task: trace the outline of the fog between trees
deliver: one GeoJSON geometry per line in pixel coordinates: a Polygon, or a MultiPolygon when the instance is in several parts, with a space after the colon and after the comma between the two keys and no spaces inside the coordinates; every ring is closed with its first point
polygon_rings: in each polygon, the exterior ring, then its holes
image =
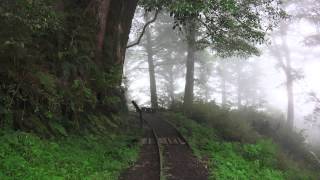
{"type": "MultiPolygon", "coordinates": [[[[248,52],[240,53],[221,53],[218,47],[194,42],[202,39],[205,33],[202,26],[196,23],[180,28],[173,28],[174,20],[167,12],[161,12],[154,23],[148,26],[140,44],[127,50],[124,75],[126,81],[125,85],[128,89],[127,95],[129,99],[136,99],[141,105],[167,108],[179,102],[185,102],[190,103],[190,101],[214,102],[218,104],[232,109],[251,108],[282,116],[286,119],[287,123],[298,131],[302,131],[309,142],[319,143],[318,107],[319,107],[320,86],[317,80],[320,75],[319,48],[320,41],[319,24],[320,2],[310,0],[308,1],[287,1],[281,5],[287,14],[272,30],[267,33],[265,42],[261,44],[256,44],[257,52],[252,49],[248,52]],[[194,68],[188,63],[191,58],[195,61],[194,68]],[[187,65],[192,75],[187,76],[187,65]]],[[[140,34],[144,24],[154,17],[155,12],[146,12],[139,8],[136,12],[130,37],[131,42],[135,41],[140,34]]]]}

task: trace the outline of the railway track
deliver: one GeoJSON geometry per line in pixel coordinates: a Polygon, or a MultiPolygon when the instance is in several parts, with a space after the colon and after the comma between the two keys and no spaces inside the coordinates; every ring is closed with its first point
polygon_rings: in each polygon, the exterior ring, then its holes
{"type": "MultiPolygon", "coordinates": [[[[129,169],[121,179],[122,180],[194,180],[207,180],[208,174],[207,170],[197,158],[193,155],[190,147],[187,141],[174,125],[166,120],[164,118],[161,114],[150,112],[152,113],[143,113],[143,118],[140,119],[141,125],[145,123],[144,129],[147,129],[148,132],[144,138],[142,138],[140,142],[142,146],[139,159],[133,167],[129,169]]],[[[142,117],[140,112],[140,117],[142,117]]]]}
{"type": "Polygon", "coordinates": [[[141,139],[141,144],[144,145],[156,145],[157,150],[158,154],[159,172],[159,180],[167,179],[166,176],[167,176],[165,170],[166,169],[164,161],[163,147],[169,145],[187,145],[189,148],[189,145],[186,140],[174,125],[169,123],[168,121],[164,121],[169,124],[170,124],[171,128],[175,130],[178,136],[176,137],[159,137],[155,129],[149,121],[145,120],[146,123],[151,130],[152,134],[152,138],[145,138],[141,139]]]}
{"type": "MultiPolygon", "coordinates": [[[[151,129],[154,134],[156,138],[159,155],[160,159],[159,163],[160,171],[160,179],[162,178],[168,180],[206,180],[208,176],[207,170],[203,164],[194,156],[190,147],[188,143],[184,137],[176,127],[171,123],[166,120],[161,114],[153,113],[146,113],[144,115],[146,122],[151,129]]],[[[148,140],[141,140],[146,142],[148,140]]]]}

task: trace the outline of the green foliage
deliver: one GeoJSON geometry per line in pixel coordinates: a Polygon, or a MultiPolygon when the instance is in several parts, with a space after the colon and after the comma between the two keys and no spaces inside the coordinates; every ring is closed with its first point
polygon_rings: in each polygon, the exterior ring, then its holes
{"type": "Polygon", "coordinates": [[[102,132],[102,133],[108,130],[109,129],[114,129],[119,128],[119,122],[115,122],[115,119],[117,118],[112,119],[105,116],[101,114],[97,115],[90,114],[89,116],[88,114],[88,119],[93,126],[92,129],[94,133],[102,132]]]}
{"type": "MultiPolygon", "coordinates": [[[[217,172],[213,175],[218,179],[271,179],[269,180],[278,179],[283,179],[283,174],[272,165],[265,164],[265,161],[275,161],[275,156],[269,156],[264,154],[265,151],[269,152],[264,145],[263,147],[260,143],[254,144],[244,145],[232,143],[213,143],[213,151],[215,152],[213,156],[214,162],[211,162],[213,166],[217,167],[217,172]],[[246,155],[242,155],[243,152],[246,155]]],[[[271,153],[276,154],[273,150],[271,153]]],[[[275,146],[271,144],[269,145],[275,146]]]]}
{"type": "Polygon", "coordinates": [[[211,103],[207,103],[197,102],[193,104],[192,108],[186,113],[188,117],[198,122],[207,124],[215,128],[220,137],[230,141],[253,142],[255,142],[259,135],[253,128],[248,120],[249,119],[244,118],[238,114],[238,111],[232,111],[226,108],[220,107],[213,102],[211,103]]]}
{"type": "Polygon", "coordinates": [[[97,26],[96,19],[93,14],[84,12],[88,2],[69,1],[65,0],[60,1],[34,0],[5,0],[0,2],[0,22],[2,26],[0,30],[0,67],[5,67],[0,69],[0,127],[12,128],[41,133],[46,132],[44,136],[61,135],[73,130],[84,129],[89,122],[84,114],[97,113],[103,112],[106,117],[112,119],[112,113],[117,113],[123,108],[119,86],[121,79],[121,72],[119,67],[108,63],[97,65],[94,60],[94,56],[97,26]],[[61,2],[63,8],[59,8],[61,2]]]}
{"type": "Polygon", "coordinates": [[[58,132],[56,133],[60,136],[68,136],[68,133],[67,133],[65,128],[60,124],[54,121],[50,121],[49,123],[51,128],[52,128],[53,131],[58,132]]]}
{"type": "Polygon", "coordinates": [[[247,1],[231,0],[208,0],[204,1],[182,0],[172,1],[174,0],[162,0],[156,1],[144,0],[140,2],[147,10],[158,9],[166,9],[175,19],[174,27],[187,27],[190,22],[196,23],[199,28],[204,30],[203,35],[205,38],[198,42],[201,46],[210,47],[216,50],[220,54],[226,56],[235,55],[259,54],[258,50],[255,46],[256,43],[264,43],[266,32],[270,30],[282,18],[284,14],[279,5],[281,1],[277,0],[272,1],[262,0],[247,1]]]}
{"type": "MultiPolygon", "coordinates": [[[[231,130],[239,131],[238,127],[226,126],[220,126],[216,127],[214,123],[209,122],[217,119],[204,119],[195,121],[187,118],[181,114],[166,113],[166,117],[177,126],[187,139],[192,148],[194,153],[208,165],[212,179],[271,179],[289,179],[287,180],[295,179],[299,180],[310,179],[316,179],[319,177],[319,173],[311,167],[305,165],[305,162],[294,160],[292,157],[283,146],[280,141],[270,140],[274,137],[264,137],[260,135],[251,128],[250,129],[246,136],[250,135],[255,136],[254,141],[249,141],[241,135],[244,131],[237,132],[237,138],[230,138],[227,136],[233,136],[236,134],[224,131],[218,128],[231,128],[231,130]],[[239,141],[234,141],[236,139],[239,141]]],[[[208,112],[200,118],[216,118],[220,116],[215,116],[219,110],[226,117],[225,121],[230,121],[230,117],[239,119],[243,118],[245,113],[241,115],[235,116],[237,114],[231,115],[236,112],[214,109],[210,105],[213,116],[208,112]]],[[[261,113],[253,114],[246,114],[246,117],[261,118],[266,117],[261,113]]],[[[202,108],[198,108],[203,111],[207,111],[202,108]]],[[[294,152],[295,147],[291,147],[294,152]]],[[[195,117],[199,118],[199,116],[191,116],[195,117]]]]}
{"type": "Polygon", "coordinates": [[[112,179],[116,180],[121,172],[135,161],[138,153],[137,144],[132,144],[130,136],[122,136],[114,134],[107,135],[103,137],[93,136],[80,137],[76,136],[58,140],[43,140],[34,135],[21,132],[16,132],[0,131],[0,179],[6,180],[7,179],[112,179]]]}

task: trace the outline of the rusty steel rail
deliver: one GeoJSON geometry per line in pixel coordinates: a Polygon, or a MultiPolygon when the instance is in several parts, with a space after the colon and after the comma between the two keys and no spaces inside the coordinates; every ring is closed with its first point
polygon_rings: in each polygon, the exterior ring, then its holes
{"type": "Polygon", "coordinates": [[[155,131],[149,123],[149,122],[143,119],[142,112],[141,108],[139,107],[135,101],[131,101],[134,106],[136,109],[136,110],[139,114],[140,123],[140,127],[143,128],[143,122],[144,120],[147,125],[152,131],[152,135],[154,139],[156,147],[157,147],[158,156],[159,166],[159,180],[163,179],[161,177],[163,174],[163,167],[162,156],[159,140],[158,136],[155,131]]]}
{"type": "Polygon", "coordinates": [[[175,130],[183,141],[185,142],[188,147],[188,148],[192,150],[191,146],[190,145],[187,140],[178,129],[173,123],[169,121],[164,119],[164,121],[174,128],[175,130]]]}
{"type": "MultiPolygon", "coordinates": [[[[146,125],[151,129],[153,138],[154,138],[156,147],[157,147],[158,154],[159,168],[160,168],[159,173],[159,180],[161,180],[164,175],[164,171],[165,167],[164,166],[162,153],[161,148],[161,142],[159,141],[160,139],[157,134],[155,130],[150,124],[148,121],[143,118],[143,113],[144,111],[139,107],[135,101],[132,101],[132,103],[136,109],[136,113],[137,111],[139,113],[140,123],[141,128],[143,128],[143,123],[145,122],[146,125]]],[[[188,148],[192,150],[192,149],[186,138],[185,138],[175,125],[175,124],[165,119],[161,119],[165,122],[170,126],[177,132],[178,136],[185,144],[188,148]]]]}

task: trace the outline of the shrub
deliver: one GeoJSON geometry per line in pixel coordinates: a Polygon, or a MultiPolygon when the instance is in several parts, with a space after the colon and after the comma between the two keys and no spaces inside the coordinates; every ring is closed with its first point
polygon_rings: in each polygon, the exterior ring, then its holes
{"type": "MultiPolygon", "coordinates": [[[[180,114],[166,113],[167,119],[175,123],[188,140],[195,154],[206,162],[210,171],[212,179],[268,179],[272,180],[277,179],[297,179],[301,180],[308,179],[317,179],[319,173],[314,169],[306,165],[306,161],[298,160],[291,155],[294,152],[297,156],[297,151],[306,152],[306,148],[302,142],[301,135],[298,133],[295,134],[291,131],[287,131],[292,138],[295,135],[300,136],[290,143],[300,145],[290,153],[283,147],[283,143],[291,140],[281,140],[274,138],[286,131],[273,132],[277,135],[268,136],[257,131],[253,126],[254,119],[266,120],[268,116],[262,113],[249,110],[244,112],[229,110],[226,117],[225,121],[214,119],[207,119],[194,121],[180,114]],[[231,131],[216,129],[219,128],[230,128],[231,131]],[[230,138],[227,136],[234,136],[238,138],[235,142],[235,138],[230,138]],[[255,141],[252,141],[247,137],[253,137],[255,141]],[[245,122],[245,126],[238,125],[245,122]],[[232,123],[238,124],[235,127],[232,123]],[[300,146],[305,148],[300,149],[300,146]],[[247,129],[247,132],[243,132],[247,129]]],[[[211,111],[201,118],[209,118],[211,111]]],[[[211,112],[214,114],[220,114],[215,111],[211,112]]]]}

